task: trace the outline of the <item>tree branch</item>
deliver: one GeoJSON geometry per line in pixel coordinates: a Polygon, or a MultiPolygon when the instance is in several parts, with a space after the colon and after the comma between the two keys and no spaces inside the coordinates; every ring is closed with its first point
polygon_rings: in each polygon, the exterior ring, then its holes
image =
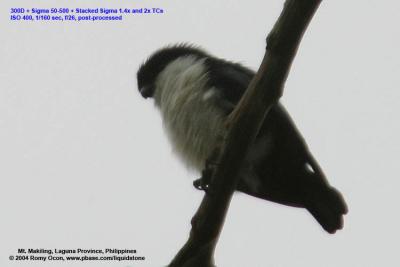
{"type": "Polygon", "coordinates": [[[232,195],[238,183],[238,174],[248,149],[254,140],[264,120],[272,106],[277,103],[283,92],[284,84],[303,34],[322,0],[287,0],[280,16],[267,38],[267,49],[259,69],[239,103],[229,117],[226,124],[227,130],[226,136],[223,137],[221,145],[215,148],[212,158],[220,163],[213,171],[210,188],[211,193],[207,193],[192,220],[192,228],[189,239],[170,264],[169,267],[214,267],[213,255],[232,195]]]}

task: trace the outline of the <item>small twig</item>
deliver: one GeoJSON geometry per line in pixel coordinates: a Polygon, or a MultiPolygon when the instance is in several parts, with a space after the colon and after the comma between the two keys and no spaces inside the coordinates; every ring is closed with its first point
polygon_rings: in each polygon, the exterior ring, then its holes
{"type": "Polygon", "coordinates": [[[285,82],[301,39],[306,28],[319,5],[322,0],[287,0],[280,16],[267,38],[267,46],[265,55],[259,69],[239,103],[229,117],[226,126],[228,131],[221,145],[216,147],[213,155],[218,155],[217,160],[220,164],[216,166],[212,174],[211,183],[213,194],[205,194],[202,202],[192,220],[192,228],[189,239],[170,264],[169,267],[215,267],[213,255],[231,198],[238,182],[238,173],[250,145],[254,141],[259,129],[272,106],[276,103],[282,95],[285,82]]]}

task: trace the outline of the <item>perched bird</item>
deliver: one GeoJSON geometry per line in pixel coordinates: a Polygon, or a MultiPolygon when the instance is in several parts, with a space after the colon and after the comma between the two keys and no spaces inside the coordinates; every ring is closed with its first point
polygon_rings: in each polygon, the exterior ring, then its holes
{"type": "MultiPolygon", "coordinates": [[[[216,144],[218,137],[225,131],[224,121],[233,110],[256,73],[242,65],[217,58],[196,47],[188,45],[177,45],[163,48],[151,55],[140,67],[137,73],[138,89],[144,98],[154,98],[155,106],[160,110],[166,132],[175,150],[187,165],[200,171],[205,168],[206,162],[216,144]]],[[[305,142],[282,104],[278,103],[269,112],[254,142],[245,156],[244,166],[240,172],[237,190],[259,198],[290,206],[306,208],[328,233],[334,233],[343,227],[343,215],[347,213],[347,206],[339,191],[330,186],[318,164],[309,151],[305,142]]]]}

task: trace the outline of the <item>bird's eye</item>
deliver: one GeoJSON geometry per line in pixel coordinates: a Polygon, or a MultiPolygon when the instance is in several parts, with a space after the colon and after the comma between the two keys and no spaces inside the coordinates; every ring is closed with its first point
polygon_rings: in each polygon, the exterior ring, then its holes
{"type": "Polygon", "coordinates": [[[305,163],[305,167],[307,171],[311,173],[315,173],[314,169],[312,167],[309,163],[305,163]]]}

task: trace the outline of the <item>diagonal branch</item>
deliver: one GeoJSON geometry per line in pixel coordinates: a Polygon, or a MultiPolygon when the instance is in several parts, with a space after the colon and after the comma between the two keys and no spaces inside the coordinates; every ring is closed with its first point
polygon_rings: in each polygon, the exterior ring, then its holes
{"type": "Polygon", "coordinates": [[[322,0],[287,0],[280,16],[267,38],[267,49],[259,69],[239,103],[228,119],[226,126],[228,130],[222,141],[220,146],[216,147],[211,157],[220,163],[212,173],[212,182],[210,186],[211,193],[207,193],[192,220],[192,228],[189,239],[170,264],[169,267],[209,267],[214,266],[213,254],[221,231],[229,204],[238,182],[238,174],[245,155],[250,145],[254,140],[264,120],[272,106],[276,103],[282,95],[285,82],[298,47],[304,32],[312,18],[321,1],[322,0]]]}

